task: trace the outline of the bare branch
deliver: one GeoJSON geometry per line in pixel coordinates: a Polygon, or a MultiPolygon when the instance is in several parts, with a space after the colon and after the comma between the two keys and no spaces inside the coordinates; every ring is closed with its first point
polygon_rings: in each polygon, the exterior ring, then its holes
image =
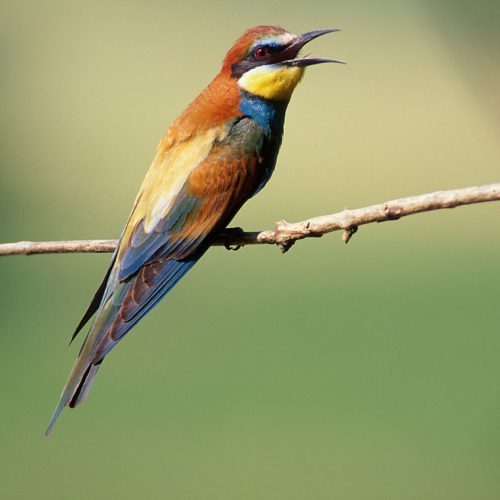
{"type": "Polygon", "coordinates": [[[64,253],[106,253],[113,252],[117,244],[117,240],[73,240],[71,241],[42,241],[38,242],[26,241],[11,243],[0,244],[0,256],[5,255],[24,255],[41,254],[64,253]]]}
{"type": "MultiPolygon", "coordinates": [[[[343,230],[343,240],[346,244],[358,229],[359,226],[371,223],[395,220],[418,213],[492,201],[500,201],[500,183],[486,185],[461,189],[441,191],[410,197],[398,199],[358,209],[347,209],[335,214],[321,216],[294,223],[283,221],[278,222],[275,229],[258,232],[230,231],[219,236],[213,245],[224,245],[226,248],[257,244],[275,244],[285,253],[297,240],[312,237],[318,237],[334,231],[343,230]]],[[[0,255],[23,255],[57,253],[94,253],[111,252],[116,248],[117,240],[83,240],[81,241],[69,241],[23,242],[0,244],[0,255]]]]}

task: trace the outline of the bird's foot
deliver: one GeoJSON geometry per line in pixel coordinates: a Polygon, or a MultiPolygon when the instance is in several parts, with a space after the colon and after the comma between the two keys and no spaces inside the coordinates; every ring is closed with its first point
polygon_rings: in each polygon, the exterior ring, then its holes
{"type": "Polygon", "coordinates": [[[244,230],[240,227],[234,227],[230,228],[226,228],[220,236],[224,242],[224,247],[228,250],[235,251],[240,249],[244,245],[240,244],[232,244],[231,242],[240,235],[244,233],[244,230]]]}

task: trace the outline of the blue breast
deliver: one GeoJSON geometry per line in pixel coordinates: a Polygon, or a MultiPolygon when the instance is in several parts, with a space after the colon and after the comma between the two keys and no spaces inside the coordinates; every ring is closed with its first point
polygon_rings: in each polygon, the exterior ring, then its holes
{"type": "Polygon", "coordinates": [[[241,90],[241,97],[240,110],[244,115],[249,117],[255,121],[262,128],[266,134],[277,134],[280,138],[283,133],[283,129],[285,114],[288,103],[288,101],[272,101],[254,95],[241,90]]]}

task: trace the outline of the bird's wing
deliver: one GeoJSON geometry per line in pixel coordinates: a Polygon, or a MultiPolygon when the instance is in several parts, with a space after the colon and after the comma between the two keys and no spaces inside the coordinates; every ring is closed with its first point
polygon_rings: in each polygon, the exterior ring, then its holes
{"type": "Polygon", "coordinates": [[[175,257],[179,250],[192,248],[196,242],[183,238],[183,229],[190,215],[192,220],[199,206],[199,200],[187,191],[186,182],[191,172],[207,158],[216,142],[222,140],[227,133],[226,126],[211,128],[203,134],[194,135],[173,145],[162,143],[152,164],[146,175],[135,201],[127,223],[123,230],[109,267],[103,281],[72,336],[71,342],[97,311],[115,287],[117,281],[125,281],[136,273],[144,265],[153,260],[155,255],[161,248],[175,257]]]}
{"type": "Polygon", "coordinates": [[[86,399],[93,379],[103,358],[140,318],[145,315],[179,280],[194,264],[204,252],[218,232],[222,230],[246,199],[250,197],[259,181],[257,177],[259,158],[240,150],[230,151],[224,141],[227,131],[225,127],[217,127],[178,145],[165,153],[159,152],[143,183],[130,217],[121,237],[94,322],[87,336],[68,380],[48,429],[50,430],[63,407],[67,405],[74,406],[86,399]]]}

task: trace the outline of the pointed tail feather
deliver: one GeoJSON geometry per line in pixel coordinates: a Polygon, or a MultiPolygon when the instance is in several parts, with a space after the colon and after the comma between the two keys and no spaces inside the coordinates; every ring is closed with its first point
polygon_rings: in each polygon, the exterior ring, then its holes
{"type": "Polygon", "coordinates": [[[49,435],[58,417],[65,406],[73,408],[87,399],[91,387],[95,376],[101,363],[95,364],[91,363],[84,370],[80,359],[78,359],[64,388],[53,415],[45,432],[45,436],[49,435]]]}
{"type": "Polygon", "coordinates": [[[98,370],[103,360],[96,364],[91,364],[85,374],[73,395],[71,399],[69,400],[68,405],[70,408],[74,408],[85,401],[88,397],[98,370]]]}

